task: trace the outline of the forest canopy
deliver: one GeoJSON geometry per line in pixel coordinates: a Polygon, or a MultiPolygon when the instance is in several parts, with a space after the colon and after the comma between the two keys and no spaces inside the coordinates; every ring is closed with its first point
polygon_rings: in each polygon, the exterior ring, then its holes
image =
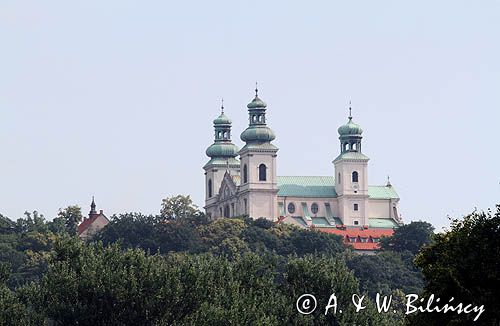
{"type": "MultiPolygon", "coordinates": [[[[392,295],[396,306],[401,307],[405,293],[427,295],[434,293],[444,296],[455,296],[467,301],[472,292],[477,302],[489,307],[498,306],[498,297],[494,291],[499,281],[499,264],[490,253],[499,251],[500,207],[494,212],[474,213],[453,222],[450,230],[436,235],[431,224],[422,221],[410,223],[396,230],[393,236],[381,240],[381,251],[375,255],[360,255],[344,245],[339,236],[298,228],[261,219],[253,220],[245,217],[208,221],[201,212],[181,209],[174,213],[165,208],[165,201],[159,216],[128,213],[114,215],[107,226],[86,243],[75,236],[75,221],[80,220],[81,210],[74,206],[64,209],[50,222],[37,212],[27,213],[16,222],[0,214],[0,325],[138,325],[217,325],[221,324],[312,325],[325,324],[394,325],[401,324],[427,325],[468,324],[468,315],[422,313],[405,317],[403,309],[394,314],[379,314],[375,308],[375,294],[392,295]],[[325,307],[331,294],[335,292],[346,309],[342,314],[324,314],[321,308],[308,315],[299,314],[295,307],[296,299],[303,293],[313,293],[318,299],[318,307],[325,307]],[[353,293],[366,294],[366,309],[357,313],[346,302],[353,293]]],[[[487,308],[479,323],[494,323],[500,320],[497,312],[487,308]]]]}

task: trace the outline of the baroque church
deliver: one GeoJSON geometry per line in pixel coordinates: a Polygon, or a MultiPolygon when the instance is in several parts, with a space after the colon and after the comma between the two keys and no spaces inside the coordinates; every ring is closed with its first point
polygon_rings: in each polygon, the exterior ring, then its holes
{"type": "Polygon", "coordinates": [[[204,209],[211,219],[241,216],[248,216],[252,218],[264,218],[280,223],[290,223],[300,227],[314,229],[343,236],[344,242],[350,244],[358,251],[371,251],[377,249],[380,237],[392,235],[394,229],[402,224],[398,206],[399,196],[389,181],[384,185],[368,185],[368,157],[362,153],[362,128],[353,121],[350,108],[348,122],[338,128],[339,138],[339,155],[333,160],[334,174],[327,176],[277,176],[277,157],[278,149],[272,142],[276,137],[273,131],[268,127],[266,119],[266,103],[260,99],[256,88],[253,100],[247,105],[249,124],[240,137],[245,144],[240,150],[231,140],[231,120],[225,115],[223,105],[221,114],[213,121],[215,132],[215,142],[207,148],[206,155],[211,159],[204,165],[206,197],[204,209]]]}

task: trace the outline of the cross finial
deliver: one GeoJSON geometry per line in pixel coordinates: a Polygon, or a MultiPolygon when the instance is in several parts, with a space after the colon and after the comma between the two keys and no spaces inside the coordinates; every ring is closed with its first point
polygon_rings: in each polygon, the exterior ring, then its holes
{"type": "Polygon", "coordinates": [[[258,84],[259,83],[255,82],[255,86],[256,84],[255,89],[255,95],[257,98],[258,94],[258,84]]]}
{"type": "Polygon", "coordinates": [[[224,100],[222,97],[221,102],[221,114],[224,114],[224,100]]]}
{"type": "Polygon", "coordinates": [[[387,175],[387,186],[390,187],[392,186],[390,181],[390,177],[391,176],[387,175]]]}

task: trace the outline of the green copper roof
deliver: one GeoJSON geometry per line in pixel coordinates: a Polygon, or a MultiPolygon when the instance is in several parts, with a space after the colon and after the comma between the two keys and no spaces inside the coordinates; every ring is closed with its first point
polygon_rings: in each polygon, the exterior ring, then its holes
{"type": "Polygon", "coordinates": [[[275,139],[276,138],[274,133],[270,128],[265,125],[253,125],[255,126],[250,126],[245,130],[242,133],[240,137],[242,141],[247,142],[269,142],[275,139]]]}
{"type": "MultiPolygon", "coordinates": [[[[298,197],[336,198],[337,194],[335,190],[335,181],[333,176],[278,176],[277,179],[278,188],[279,188],[278,196],[298,197]]],[[[398,199],[399,197],[394,188],[395,187],[379,186],[369,186],[368,191],[370,199],[398,199]]]]}
{"type": "Polygon", "coordinates": [[[247,108],[252,109],[260,108],[263,109],[268,105],[263,101],[256,95],[254,99],[247,105],[247,108]]]}
{"type": "Polygon", "coordinates": [[[357,124],[352,121],[352,117],[349,117],[349,121],[344,125],[343,125],[338,128],[338,132],[340,136],[357,135],[361,135],[363,131],[361,127],[357,124]]]}
{"type": "Polygon", "coordinates": [[[213,121],[214,125],[229,125],[233,122],[223,113],[222,113],[213,121]]]}
{"type": "Polygon", "coordinates": [[[221,157],[213,157],[215,158],[211,158],[205,165],[204,168],[210,165],[218,166],[223,168],[229,165],[229,167],[239,167],[241,162],[237,159],[233,157],[229,157],[225,158],[221,157]]]}
{"type": "Polygon", "coordinates": [[[391,218],[369,218],[369,227],[372,228],[393,228],[398,227],[398,224],[391,218]]]}
{"type": "Polygon", "coordinates": [[[331,226],[328,222],[325,217],[311,217],[312,221],[312,223],[314,226],[329,227],[331,226]]]}
{"type": "Polygon", "coordinates": [[[333,162],[335,162],[342,159],[351,160],[369,160],[369,158],[365,155],[359,152],[353,151],[349,151],[347,152],[342,153],[337,157],[335,158],[333,162]]]}
{"type": "Polygon", "coordinates": [[[395,187],[389,186],[369,186],[368,193],[369,191],[369,197],[372,199],[398,199],[399,197],[397,193],[394,188],[395,187]]]}
{"type": "Polygon", "coordinates": [[[306,222],[302,219],[303,218],[299,216],[296,216],[292,217],[297,223],[305,227],[307,227],[307,226],[306,222]]]}
{"type": "Polygon", "coordinates": [[[277,180],[279,191],[277,196],[309,197],[338,197],[334,187],[335,184],[332,176],[278,176],[277,180]]]}
{"type": "Polygon", "coordinates": [[[239,149],[237,146],[230,142],[216,142],[207,148],[206,153],[207,156],[212,157],[236,157],[238,154],[239,149]]]}

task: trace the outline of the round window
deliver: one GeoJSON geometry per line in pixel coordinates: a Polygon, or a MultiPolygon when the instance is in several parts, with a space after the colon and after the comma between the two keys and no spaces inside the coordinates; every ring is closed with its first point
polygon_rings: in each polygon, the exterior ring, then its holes
{"type": "Polygon", "coordinates": [[[291,214],[295,213],[295,205],[293,203],[289,203],[288,206],[288,212],[291,214]]]}
{"type": "Polygon", "coordinates": [[[318,208],[318,207],[317,203],[313,203],[311,206],[311,211],[313,214],[317,214],[319,209],[318,208]]]}

